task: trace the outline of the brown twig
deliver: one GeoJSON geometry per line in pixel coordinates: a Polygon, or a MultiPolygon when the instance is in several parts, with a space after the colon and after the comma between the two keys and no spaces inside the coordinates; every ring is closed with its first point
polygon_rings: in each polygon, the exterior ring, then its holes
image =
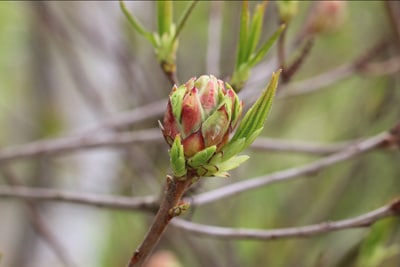
{"type": "Polygon", "coordinates": [[[284,73],[286,68],[285,61],[285,44],[287,28],[289,27],[285,27],[285,29],[284,29],[279,37],[277,45],[278,54],[277,52],[278,60],[278,65],[280,66],[279,68],[283,70],[284,73]]]}
{"type": "Polygon", "coordinates": [[[388,217],[400,215],[400,197],[392,202],[375,210],[366,213],[356,217],[348,219],[330,222],[330,221],[317,224],[299,227],[275,229],[271,230],[251,229],[230,228],[206,225],[190,222],[182,219],[178,219],[172,222],[172,225],[180,228],[195,234],[206,236],[214,238],[235,239],[258,240],[262,241],[289,238],[305,238],[320,234],[341,230],[353,228],[359,228],[368,227],[380,220],[388,217]]]}
{"type": "Polygon", "coordinates": [[[363,75],[368,75],[377,76],[393,74],[399,72],[400,72],[400,56],[396,56],[398,57],[393,57],[381,62],[375,62],[366,64],[360,71],[363,75]]]}
{"type": "Polygon", "coordinates": [[[167,180],[163,198],[161,202],[160,207],[143,241],[133,254],[127,266],[127,267],[142,266],[160,239],[171,219],[179,215],[187,208],[187,204],[180,202],[183,195],[193,182],[195,177],[188,176],[184,179],[173,178],[167,175],[167,180]]]}
{"type": "Polygon", "coordinates": [[[313,38],[309,38],[306,42],[301,51],[298,57],[288,66],[282,71],[282,82],[284,83],[288,83],[293,76],[299,69],[301,65],[302,65],[309,54],[312,48],[314,43],[314,39],[313,38]]]}
{"type": "Polygon", "coordinates": [[[112,195],[107,195],[93,194],[86,192],[76,193],[78,192],[71,192],[48,188],[34,188],[22,186],[6,186],[0,185],[0,198],[13,198],[40,201],[49,201],[62,202],[105,208],[127,210],[136,210],[156,212],[159,206],[158,200],[155,196],[131,197],[112,195]]]}
{"type": "Polygon", "coordinates": [[[172,64],[165,61],[160,62],[160,66],[163,72],[167,78],[171,85],[179,85],[176,73],[176,69],[175,62],[173,66],[172,64]]]}
{"type": "Polygon", "coordinates": [[[162,141],[160,131],[159,129],[149,129],[147,130],[140,130],[130,133],[122,133],[118,134],[114,133],[95,135],[84,137],[67,137],[51,140],[36,141],[19,147],[9,148],[0,149],[0,162],[5,162],[13,160],[36,156],[64,153],[71,151],[92,148],[97,147],[126,145],[143,142],[149,142],[162,141]]]}

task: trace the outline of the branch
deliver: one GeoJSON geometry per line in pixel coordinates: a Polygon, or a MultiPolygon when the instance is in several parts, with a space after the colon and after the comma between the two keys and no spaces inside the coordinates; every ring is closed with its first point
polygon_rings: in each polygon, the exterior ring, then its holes
{"type": "Polygon", "coordinates": [[[352,140],[348,141],[325,144],[313,142],[301,141],[294,141],[282,139],[272,138],[260,137],[255,140],[251,146],[252,149],[259,150],[265,150],[271,152],[298,152],[311,154],[322,155],[326,155],[341,151],[353,144],[357,144],[361,140],[352,140]]]}
{"type": "Polygon", "coordinates": [[[331,70],[307,79],[302,81],[295,82],[289,85],[284,89],[278,91],[277,97],[278,99],[292,97],[306,94],[314,92],[327,87],[354,74],[356,72],[352,64],[345,64],[331,70]]]}
{"type": "Polygon", "coordinates": [[[173,178],[167,175],[167,180],[163,198],[161,202],[160,207],[143,241],[133,254],[127,266],[127,267],[142,266],[157,244],[169,223],[174,217],[178,216],[189,206],[181,201],[182,196],[195,180],[193,177],[188,176],[182,179],[173,178]]]}
{"type": "Polygon", "coordinates": [[[231,184],[208,192],[197,195],[192,200],[195,205],[202,205],[247,191],[261,187],[272,183],[285,181],[293,179],[299,176],[315,174],[317,172],[336,163],[344,161],[384,145],[387,145],[393,143],[397,143],[400,135],[399,132],[393,133],[382,133],[367,139],[357,144],[350,146],[345,150],[331,155],[302,166],[287,169],[264,176],[231,184]]]}
{"type": "Polygon", "coordinates": [[[52,154],[58,154],[78,150],[103,147],[108,146],[123,146],[143,142],[153,142],[159,140],[161,143],[161,134],[159,129],[153,128],[155,129],[142,130],[138,130],[131,133],[110,133],[94,135],[83,137],[67,137],[51,140],[38,141],[16,147],[0,149],[0,162],[4,162],[36,156],[52,154]]]}
{"type": "Polygon", "coordinates": [[[27,200],[44,201],[50,201],[63,202],[86,205],[94,206],[102,208],[106,208],[128,210],[156,211],[158,209],[157,198],[153,196],[137,197],[113,196],[96,194],[86,193],[77,193],[62,191],[54,189],[37,188],[33,188],[21,186],[0,186],[0,198],[15,198],[27,200]]]}
{"type": "Polygon", "coordinates": [[[365,75],[370,75],[377,76],[393,74],[400,71],[400,56],[396,56],[398,57],[393,57],[381,62],[376,62],[367,64],[366,66],[361,69],[361,73],[365,75]]]}
{"type": "Polygon", "coordinates": [[[113,115],[99,123],[91,126],[85,129],[82,129],[74,133],[75,135],[84,136],[88,136],[94,133],[104,130],[114,130],[119,129],[153,118],[161,116],[165,111],[168,100],[168,98],[155,101],[136,108],[132,110],[123,112],[113,115]]]}
{"type": "Polygon", "coordinates": [[[259,240],[273,240],[287,238],[305,238],[320,234],[341,230],[353,228],[369,227],[377,221],[388,217],[400,215],[400,197],[391,203],[377,209],[353,218],[330,222],[330,221],[317,224],[299,227],[275,229],[271,230],[249,229],[231,228],[205,225],[191,222],[181,219],[177,219],[172,222],[172,225],[195,234],[208,236],[213,238],[259,240]]]}

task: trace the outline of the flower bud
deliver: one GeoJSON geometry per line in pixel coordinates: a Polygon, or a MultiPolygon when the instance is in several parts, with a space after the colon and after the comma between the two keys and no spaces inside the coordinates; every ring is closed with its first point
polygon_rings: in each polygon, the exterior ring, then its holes
{"type": "Polygon", "coordinates": [[[279,14],[279,19],[280,17],[281,22],[286,23],[290,22],[294,16],[296,16],[298,12],[299,3],[295,0],[280,0],[276,2],[279,14]]]}
{"type": "Polygon", "coordinates": [[[179,87],[174,86],[170,95],[166,113],[163,120],[162,131],[166,141],[171,146],[179,133],[184,150],[185,157],[191,157],[200,151],[208,147],[216,145],[218,152],[228,140],[229,135],[234,129],[241,115],[242,109],[242,105],[233,89],[227,84],[211,75],[203,75],[197,79],[193,78],[179,87]]]}
{"type": "Polygon", "coordinates": [[[269,112],[276,89],[281,70],[273,74],[270,82],[257,101],[248,111],[239,126],[238,122],[242,112],[243,104],[229,84],[217,79],[211,75],[203,75],[197,79],[193,78],[180,87],[174,86],[170,94],[166,112],[164,116],[163,122],[160,126],[165,139],[171,148],[169,152],[171,165],[174,176],[177,180],[183,180],[189,177],[212,176],[229,177],[228,171],[237,167],[250,157],[238,154],[248,147],[260,133],[263,128],[264,122],[269,112]],[[233,132],[238,124],[238,129],[234,135],[229,140],[229,135],[233,132]]]}
{"type": "Polygon", "coordinates": [[[311,35],[336,30],[344,23],[346,15],[346,11],[347,3],[344,1],[317,1],[311,12],[310,16],[306,25],[306,33],[311,35]]]}

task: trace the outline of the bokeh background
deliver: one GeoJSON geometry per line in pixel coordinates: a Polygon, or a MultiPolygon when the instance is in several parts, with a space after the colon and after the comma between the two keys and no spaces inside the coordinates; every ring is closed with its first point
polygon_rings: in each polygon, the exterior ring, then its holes
{"type": "MultiPolygon", "coordinates": [[[[0,149],[20,146],[35,141],[73,136],[92,126],[116,115],[167,98],[171,86],[161,70],[151,47],[145,39],[132,29],[123,16],[117,1],[17,1],[0,3],[0,149]]],[[[317,36],[310,53],[290,82],[279,89],[282,94],[302,85],[319,89],[312,92],[276,99],[262,136],[274,138],[325,143],[333,143],[363,138],[388,130],[400,120],[400,105],[399,53],[400,37],[396,31],[396,20],[389,16],[390,11],[400,17],[400,10],[394,1],[347,1],[346,19],[337,30],[317,36]],[[334,70],[348,66],[382,42],[387,43],[372,54],[368,63],[397,59],[394,69],[382,67],[375,71],[349,70],[340,78],[333,77],[334,70]],[[322,86],[314,84],[312,79],[327,73],[324,81],[333,80],[322,86]]],[[[191,210],[187,217],[194,221],[212,225],[267,229],[297,226],[352,217],[384,205],[400,194],[400,155],[397,151],[378,150],[327,168],[308,178],[264,187],[191,210]]],[[[0,198],[0,267],[71,266],[124,266],[146,232],[153,215],[146,212],[117,210],[65,203],[37,202],[36,206],[45,224],[62,246],[65,257],[74,264],[64,264],[34,230],[23,200],[12,198],[0,198]]],[[[175,266],[263,266],[280,267],[321,266],[400,267],[400,218],[387,218],[369,228],[344,230],[304,239],[289,239],[269,241],[225,240],[197,236],[171,226],[157,248],[164,261],[178,261],[175,266]]],[[[0,166],[3,171],[0,184],[7,185],[5,168],[26,185],[34,187],[55,188],[66,191],[133,196],[159,195],[168,167],[167,144],[158,141],[119,147],[97,148],[4,162],[0,166]]],[[[178,80],[182,82],[206,72],[228,80],[235,61],[241,3],[237,1],[213,2],[201,1],[194,10],[180,36],[177,63],[178,80]]],[[[233,172],[229,179],[207,178],[192,194],[313,161],[322,156],[298,152],[280,152],[248,149],[251,160],[233,172]]],[[[276,68],[277,49],[275,44],[266,58],[253,72],[241,95],[247,100],[246,108],[267,83],[270,75],[276,68]]],[[[127,1],[126,5],[146,28],[156,30],[156,2],[127,1]]],[[[287,35],[287,49],[304,26],[310,14],[311,2],[300,1],[298,14],[289,25],[287,35]]],[[[265,15],[262,39],[266,40],[279,26],[275,2],[270,1],[265,15]]],[[[161,114],[118,130],[127,132],[157,127],[161,114]]],[[[176,1],[173,8],[178,18],[188,3],[184,1],[176,1]]],[[[289,61],[296,56],[295,52],[287,55],[289,61]]],[[[252,8],[257,2],[249,2],[252,8]]]]}

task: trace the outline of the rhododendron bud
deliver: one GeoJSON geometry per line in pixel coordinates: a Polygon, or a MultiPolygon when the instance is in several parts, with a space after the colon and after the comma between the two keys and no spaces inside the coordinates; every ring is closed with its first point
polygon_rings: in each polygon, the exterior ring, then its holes
{"type": "Polygon", "coordinates": [[[162,131],[165,139],[171,147],[175,138],[179,133],[184,150],[184,156],[189,157],[206,148],[215,145],[217,147],[216,151],[219,151],[228,140],[229,134],[233,131],[242,111],[242,104],[231,87],[215,77],[211,75],[203,75],[197,79],[195,78],[190,79],[187,83],[178,87],[174,86],[170,95],[167,110],[164,117],[162,131]]]}
{"type": "Polygon", "coordinates": [[[273,78],[265,91],[245,116],[234,136],[230,139],[230,135],[235,129],[241,116],[243,103],[239,99],[237,95],[230,85],[211,75],[204,75],[198,78],[192,78],[184,84],[178,87],[176,85],[172,88],[163,122],[160,126],[165,139],[170,146],[170,162],[175,177],[184,179],[187,174],[191,176],[228,176],[227,170],[235,168],[248,159],[248,156],[235,156],[250,145],[261,130],[271,105],[280,72],[273,74],[273,78]]]}
{"type": "Polygon", "coordinates": [[[317,34],[332,31],[337,29],[344,23],[346,16],[346,11],[347,3],[344,1],[318,1],[312,10],[306,26],[306,34],[317,34]]]}

